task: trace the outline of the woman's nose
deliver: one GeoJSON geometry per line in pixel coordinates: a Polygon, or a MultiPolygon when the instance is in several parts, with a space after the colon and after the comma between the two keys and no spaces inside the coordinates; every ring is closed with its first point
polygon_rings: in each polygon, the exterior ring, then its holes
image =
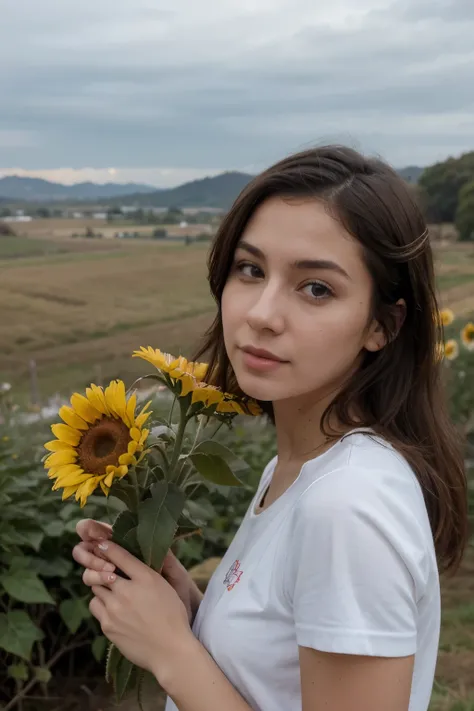
{"type": "Polygon", "coordinates": [[[284,311],[282,301],[276,290],[267,286],[260,291],[257,299],[248,312],[247,319],[250,326],[255,330],[270,330],[277,333],[281,332],[284,327],[284,311]]]}

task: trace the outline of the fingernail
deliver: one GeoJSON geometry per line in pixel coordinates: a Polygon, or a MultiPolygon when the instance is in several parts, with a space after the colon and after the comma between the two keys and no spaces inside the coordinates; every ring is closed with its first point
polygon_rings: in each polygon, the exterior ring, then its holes
{"type": "Polygon", "coordinates": [[[103,569],[104,572],[112,572],[115,570],[115,566],[112,564],[107,562],[107,563],[104,564],[103,569]]]}
{"type": "Polygon", "coordinates": [[[100,543],[99,542],[98,547],[101,551],[107,551],[108,549],[108,544],[106,543],[100,543]]]}
{"type": "Polygon", "coordinates": [[[115,581],[116,577],[116,575],[112,574],[110,575],[109,575],[107,579],[109,581],[107,582],[111,582],[115,581]]]}

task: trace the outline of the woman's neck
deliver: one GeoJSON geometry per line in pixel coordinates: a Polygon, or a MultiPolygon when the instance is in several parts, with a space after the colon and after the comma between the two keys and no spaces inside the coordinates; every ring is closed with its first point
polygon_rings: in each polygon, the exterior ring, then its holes
{"type": "Polygon", "coordinates": [[[330,445],[333,438],[337,438],[347,432],[350,428],[341,424],[333,414],[327,422],[330,436],[325,435],[321,430],[322,419],[327,408],[334,399],[335,395],[331,392],[325,396],[315,397],[314,393],[303,397],[279,401],[273,403],[277,441],[277,447],[279,464],[289,464],[303,462],[315,456],[326,449],[330,445]]]}

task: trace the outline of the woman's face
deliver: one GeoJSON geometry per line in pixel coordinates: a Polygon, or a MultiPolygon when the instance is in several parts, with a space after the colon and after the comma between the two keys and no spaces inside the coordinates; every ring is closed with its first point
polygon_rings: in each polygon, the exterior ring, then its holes
{"type": "Polygon", "coordinates": [[[277,401],[309,395],[322,396],[338,391],[357,367],[363,350],[377,350],[384,345],[383,334],[377,323],[369,323],[372,286],[372,280],[363,260],[361,246],[326,210],[324,204],[319,200],[285,201],[280,198],[270,198],[258,208],[249,222],[236,249],[234,260],[222,297],[222,315],[225,346],[239,385],[248,396],[264,401],[277,401]],[[271,358],[261,358],[258,349],[270,352],[271,358]]]}

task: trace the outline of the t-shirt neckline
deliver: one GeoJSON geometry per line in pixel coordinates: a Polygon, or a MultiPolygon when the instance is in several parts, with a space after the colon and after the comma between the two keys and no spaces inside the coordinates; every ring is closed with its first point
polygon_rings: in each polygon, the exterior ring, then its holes
{"type": "Polygon", "coordinates": [[[273,502],[266,508],[257,513],[255,510],[263,496],[268,490],[275,469],[278,462],[278,454],[274,457],[272,466],[265,480],[265,485],[258,488],[257,493],[250,508],[250,519],[260,519],[270,512],[277,512],[284,504],[288,496],[302,476],[306,466],[315,461],[321,461],[328,455],[348,436],[359,432],[375,434],[374,430],[369,427],[359,427],[347,432],[334,443],[330,448],[319,454],[305,461],[302,465],[297,476],[287,489],[273,502]]]}

